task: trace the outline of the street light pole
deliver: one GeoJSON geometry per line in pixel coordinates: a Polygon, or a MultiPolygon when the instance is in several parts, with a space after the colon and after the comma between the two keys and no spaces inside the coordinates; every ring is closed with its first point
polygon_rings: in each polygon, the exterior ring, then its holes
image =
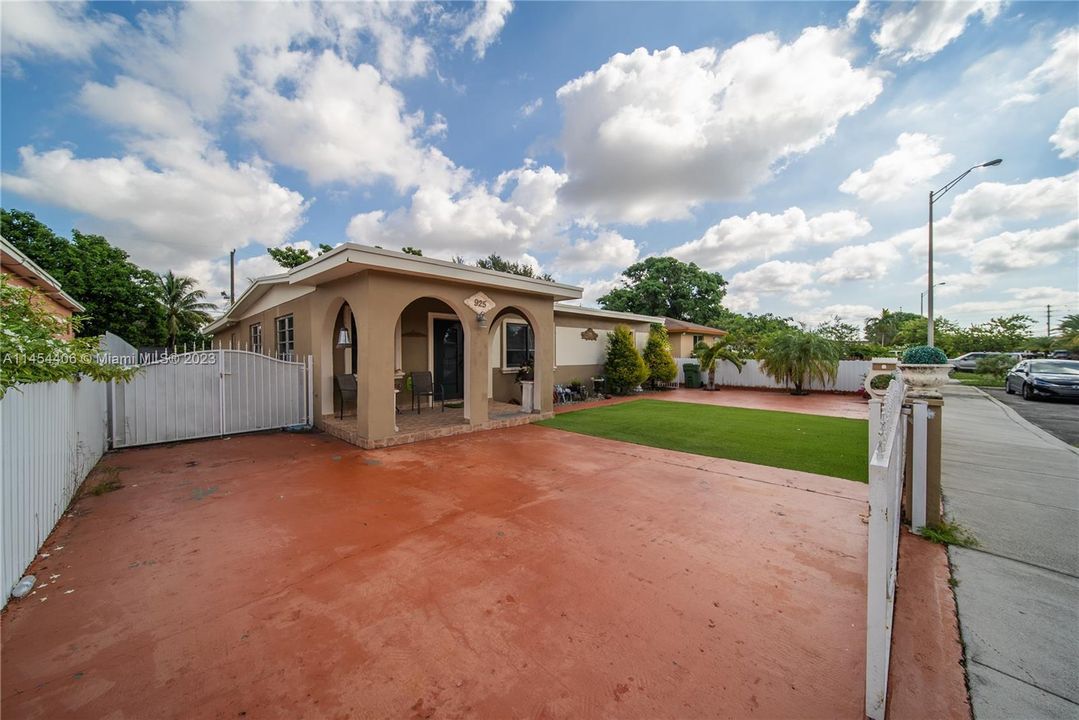
{"type": "Polygon", "coordinates": [[[934,267],[933,256],[933,206],[936,200],[945,194],[970,173],[976,169],[1000,165],[1003,161],[999,158],[973,166],[955,178],[940,189],[929,193],[928,255],[928,288],[926,292],[928,297],[927,308],[928,312],[927,331],[927,343],[928,347],[934,347],[934,316],[933,271],[934,267]]]}
{"type": "MultiPolygon", "coordinates": [[[[925,316],[924,309],[924,300],[926,295],[928,291],[922,291],[920,294],[920,310],[919,315],[925,316]]],[[[939,286],[946,285],[947,281],[943,281],[935,284],[934,287],[939,286]]]]}

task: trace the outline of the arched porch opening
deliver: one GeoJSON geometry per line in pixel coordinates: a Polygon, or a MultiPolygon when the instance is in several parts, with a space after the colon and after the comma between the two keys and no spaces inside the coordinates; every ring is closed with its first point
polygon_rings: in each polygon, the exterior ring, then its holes
{"type": "Polygon", "coordinates": [[[489,321],[488,335],[490,368],[488,394],[495,406],[515,405],[523,408],[527,406],[524,381],[532,383],[532,408],[540,408],[540,392],[535,370],[536,356],[536,324],[528,312],[514,306],[507,306],[500,309],[489,321]]]}
{"type": "Polygon", "coordinates": [[[347,302],[342,300],[330,333],[330,345],[332,357],[331,397],[332,411],[335,415],[355,414],[357,400],[351,396],[351,388],[359,371],[359,357],[356,320],[351,307],[347,302]],[[339,394],[336,390],[337,382],[347,391],[339,394]]]}
{"type": "Polygon", "coordinates": [[[461,318],[446,301],[425,295],[412,301],[399,314],[395,336],[395,387],[398,391],[397,406],[403,412],[420,412],[435,407],[439,397],[443,397],[449,407],[460,407],[464,409],[464,417],[468,417],[467,403],[469,383],[468,372],[469,334],[461,318]],[[410,379],[412,373],[430,373],[436,397],[413,397],[410,379]]]}

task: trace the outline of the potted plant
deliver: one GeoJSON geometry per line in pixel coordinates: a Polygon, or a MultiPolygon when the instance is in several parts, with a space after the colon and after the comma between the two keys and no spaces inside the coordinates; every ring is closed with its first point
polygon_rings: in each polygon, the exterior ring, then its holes
{"type": "Polygon", "coordinates": [[[531,413],[534,408],[534,368],[529,365],[522,365],[518,370],[515,377],[515,382],[521,385],[522,390],[521,405],[522,412],[531,413]]]}
{"type": "Polygon", "coordinates": [[[947,355],[937,347],[914,346],[905,351],[898,366],[905,384],[907,385],[909,397],[942,398],[941,394],[937,388],[947,383],[953,366],[947,362],[947,355]]]}

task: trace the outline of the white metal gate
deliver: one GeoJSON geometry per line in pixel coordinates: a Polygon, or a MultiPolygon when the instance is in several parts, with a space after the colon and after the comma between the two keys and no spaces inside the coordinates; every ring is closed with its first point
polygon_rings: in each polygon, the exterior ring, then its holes
{"type": "Polygon", "coordinates": [[[884,720],[886,706],[898,554],[898,544],[906,453],[907,424],[904,414],[904,385],[901,377],[892,379],[883,402],[870,400],[869,517],[868,546],[866,677],[866,715],[874,720],[884,720]]]}
{"type": "Polygon", "coordinates": [[[311,423],[312,394],[311,359],[301,362],[280,360],[266,355],[246,351],[218,349],[181,353],[141,366],[132,381],[112,384],[111,411],[112,444],[115,448],[217,436],[311,423]]]}

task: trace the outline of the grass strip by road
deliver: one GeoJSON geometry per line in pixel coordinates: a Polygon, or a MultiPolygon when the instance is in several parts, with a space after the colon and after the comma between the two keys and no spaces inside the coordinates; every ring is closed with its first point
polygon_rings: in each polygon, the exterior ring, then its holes
{"type": "Polygon", "coordinates": [[[957,380],[964,385],[982,387],[993,387],[1004,388],[1004,379],[993,375],[964,372],[953,372],[950,377],[957,380]]]}
{"type": "Polygon", "coordinates": [[[815,415],[643,399],[630,402],[564,413],[538,424],[568,431],[649,446],[843,478],[867,483],[868,422],[860,420],[815,415]]]}

